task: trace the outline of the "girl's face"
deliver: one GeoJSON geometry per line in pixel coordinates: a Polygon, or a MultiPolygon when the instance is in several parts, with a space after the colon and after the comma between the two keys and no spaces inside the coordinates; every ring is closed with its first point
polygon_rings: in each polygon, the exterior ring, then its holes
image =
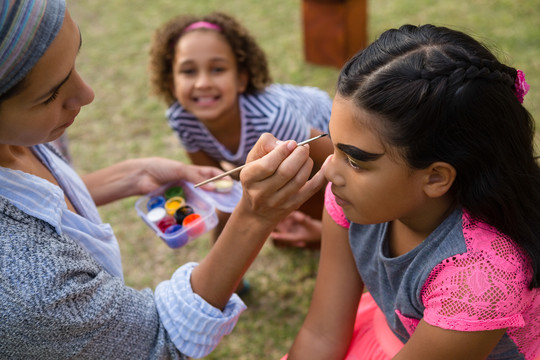
{"type": "Polygon", "coordinates": [[[334,155],[325,168],[325,176],[333,183],[332,191],[336,196],[336,202],[342,207],[347,218],[355,223],[370,224],[386,222],[411,217],[418,214],[420,207],[425,200],[425,196],[422,190],[425,178],[425,174],[420,170],[411,169],[400,157],[396,155],[397,150],[392,151],[393,156],[389,156],[388,150],[381,141],[373,125],[377,119],[363,110],[356,107],[353,102],[336,95],[333,105],[329,127],[331,137],[334,147],[334,155]]]}
{"type": "Polygon", "coordinates": [[[237,62],[232,49],[222,34],[212,30],[194,30],[182,36],[176,46],[175,55],[173,62],[173,93],[183,107],[202,121],[210,121],[222,118],[227,118],[238,113],[238,95],[245,91],[247,83],[247,74],[238,72],[237,62]]]}
{"type": "Polygon", "coordinates": [[[20,92],[0,104],[0,144],[30,146],[55,140],[73,123],[82,106],[92,102],[94,95],[92,89],[84,82],[75,69],[75,59],[81,44],[81,36],[77,26],[66,11],[64,22],[56,37],[43,55],[26,77],[24,85],[20,92]]]}

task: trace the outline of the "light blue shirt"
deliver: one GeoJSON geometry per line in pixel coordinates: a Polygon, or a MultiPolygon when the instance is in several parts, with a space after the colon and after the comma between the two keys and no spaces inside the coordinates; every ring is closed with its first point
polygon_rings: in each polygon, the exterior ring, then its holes
{"type": "Polygon", "coordinates": [[[109,224],[103,224],[94,202],[83,181],[67,163],[55,155],[46,146],[38,146],[33,148],[34,152],[38,157],[51,171],[59,183],[59,187],[42,178],[19,171],[4,168],[0,168],[0,194],[11,201],[17,208],[26,213],[47,222],[54,227],[58,234],[64,233],[74,239],[84,248],[113,276],[123,278],[121,259],[118,243],[109,224]],[[68,209],[64,198],[65,194],[69,199],[79,214],[74,213],[68,209]]]}
{"type": "MultiPolygon", "coordinates": [[[[109,224],[103,224],[96,207],[83,181],[69,165],[44,145],[39,145],[32,148],[38,157],[51,171],[59,183],[59,187],[39,177],[18,171],[0,167],[0,195],[8,199],[11,203],[22,211],[52,225],[58,234],[65,234],[76,240],[107,272],[116,277],[123,278],[120,253],[118,243],[109,224]],[[64,197],[68,197],[78,213],[74,213],[67,208],[64,197]]],[[[190,284],[191,271],[198,264],[189,262],[177,270],[170,280],[162,282],[156,289],[155,294],[156,307],[162,322],[175,346],[183,353],[192,357],[203,357],[215,348],[223,336],[231,332],[235,325],[241,312],[247,307],[235,293],[223,311],[213,307],[192,291],[190,284]]]]}

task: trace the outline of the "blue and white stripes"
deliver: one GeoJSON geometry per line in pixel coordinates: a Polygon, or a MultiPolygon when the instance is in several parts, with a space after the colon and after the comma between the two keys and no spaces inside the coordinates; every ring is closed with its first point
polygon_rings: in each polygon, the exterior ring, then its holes
{"type": "Polygon", "coordinates": [[[0,0],[0,96],[9,90],[25,77],[34,66],[44,53],[56,36],[63,23],[65,11],[65,0],[0,0]]]}
{"type": "Polygon", "coordinates": [[[239,146],[236,152],[232,152],[223,146],[195,116],[188,112],[178,103],[173,104],[167,111],[168,123],[176,133],[187,152],[203,151],[218,162],[223,160],[238,166],[245,163],[247,155],[263,132],[271,133],[280,140],[294,140],[298,142],[308,139],[311,129],[316,129],[327,134],[332,104],[332,101],[326,92],[313,87],[297,86],[286,84],[272,84],[261,93],[253,95],[241,95],[239,99],[242,127],[239,146]]]}
{"type": "Polygon", "coordinates": [[[233,294],[223,311],[213,307],[192,291],[190,283],[191,273],[197,263],[188,263],[177,269],[170,281],[164,281],[157,286],[155,292],[156,305],[161,320],[175,346],[188,356],[195,358],[200,358],[209,354],[219,343],[221,339],[232,331],[241,313],[247,308],[238,295],[233,294]]]}

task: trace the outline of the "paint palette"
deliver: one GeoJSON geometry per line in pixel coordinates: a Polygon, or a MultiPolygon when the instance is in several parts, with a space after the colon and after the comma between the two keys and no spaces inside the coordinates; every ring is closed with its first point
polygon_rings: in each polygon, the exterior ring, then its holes
{"type": "Polygon", "coordinates": [[[235,180],[232,190],[226,193],[207,191],[200,188],[194,188],[194,184],[183,181],[178,181],[161,187],[154,191],[138,199],[135,204],[136,211],[146,224],[171,248],[179,248],[207,232],[216,226],[218,222],[216,209],[225,212],[232,212],[242,195],[241,184],[235,180]]]}

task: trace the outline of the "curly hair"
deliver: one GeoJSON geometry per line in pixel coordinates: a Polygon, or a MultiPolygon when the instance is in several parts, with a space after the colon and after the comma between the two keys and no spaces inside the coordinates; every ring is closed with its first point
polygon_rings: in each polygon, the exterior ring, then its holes
{"type": "Polygon", "coordinates": [[[165,101],[169,106],[176,100],[170,86],[173,78],[172,70],[175,53],[175,46],[182,36],[185,28],[198,21],[206,21],[221,27],[221,32],[229,44],[235,56],[239,71],[246,71],[248,75],[248,82],[245,93],[253,94],[263,90],[272,81],[267,64],[266,55],[249,32],[230,15],[220,12],[214,12],[204,16],[186,15],[178,16],[168,21],[155,31],[151,44],[149,68],[150,76],[150,83],[153,93],[165,101]]]}
{"type": "Polygon", "coordinates": [[[376,115],[383,139],[402,153],[411,167],[422,169],[437,161],[447,162],[456,169],[457,175],[452,189],[459,203],[473,215],[482,219],[511,237],[531,256],[534,274],[530,287],[540,287],[540,167],[534,155],[534,120],[515,95],[516,69],[503,64],[484,46],[468,35],[445,27],[404,25],[400,28],[386,31],[371,45],[354,56],[341,70],[337,92],[342,96],[353,100],[357,106],[376,115]]]}

